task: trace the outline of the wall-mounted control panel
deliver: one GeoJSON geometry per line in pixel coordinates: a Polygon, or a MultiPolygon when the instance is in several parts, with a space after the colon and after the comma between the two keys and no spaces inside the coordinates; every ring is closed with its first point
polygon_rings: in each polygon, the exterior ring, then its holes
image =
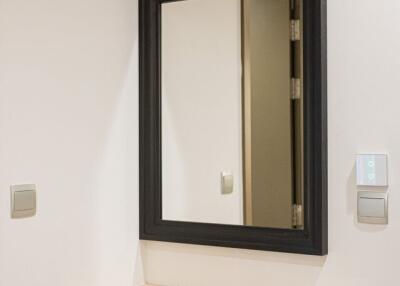
{"type": "Polygon", "coordinates": [[[387,154],[357,154],[356,168],[357,186],[373,186],[384,187],[388,186],[387,165],[387,154]]]}
{"type": "Polygon", "coordinates": [[[358,198],[357,202],[358,206],[358,222],[364,223],[377,224],[388,224],[388,196],[387,192],[378,192],[362,191],[358,191],[358,198]]]}
{"type": "Polygon", "coordinates": [[[11,218],[24,218],[34,216],[36,213],[36,186],[32,184],[26,185],[13,185],[10,187],[11,197],[11,218]]]}

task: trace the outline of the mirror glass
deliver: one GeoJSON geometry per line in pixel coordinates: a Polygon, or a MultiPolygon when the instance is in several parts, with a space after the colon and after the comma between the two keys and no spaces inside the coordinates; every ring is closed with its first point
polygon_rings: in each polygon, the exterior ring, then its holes
{"type": "Polygon", "coordinates": [[[303,121],[301,0],[187,0],[162,4],[162,53],[162,219],[166,220],[295,229],[303,229],[303,121]]]}

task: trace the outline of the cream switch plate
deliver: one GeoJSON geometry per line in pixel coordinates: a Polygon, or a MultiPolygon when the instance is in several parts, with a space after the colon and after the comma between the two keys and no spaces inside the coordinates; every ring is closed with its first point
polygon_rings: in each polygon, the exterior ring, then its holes
{"type": "Polygon", "coordinates": [[[27,185],[13,185],[10,187],[11,195],[11,218],[22,218],[34,216],[36,213],[36,186],[32,184],[27,185]]]}
{"type": "Polygon", "coordinates": [[[388,196],[386,192],[379,192],[360,191],[358,194],[358,222],[362,223],[375,224],[388,224],[388,196]]]}

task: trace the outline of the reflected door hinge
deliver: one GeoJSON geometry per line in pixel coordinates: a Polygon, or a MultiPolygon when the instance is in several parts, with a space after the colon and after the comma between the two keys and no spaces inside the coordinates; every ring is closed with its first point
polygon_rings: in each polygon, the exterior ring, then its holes
{"type": "Polygon", "coordinates": [[[297,227],[296,228],[304,226],[303,225],[303,209],[302,205],[294,204],[292,207],[292,223],[293,227],[297,227]]]}
{"type": "Polygon", "coordinates": [[[302,98],[301,97],[301,80],[297,78],[292,78],[291,81],[291,97],[293,100],[302,98]]]}
{"type": "Polygon", "coordinates": [[[290,23],[290,29],[291,41],[299,41],[301,39],[301,35],[300,20],[291,20],[290,23]]]}

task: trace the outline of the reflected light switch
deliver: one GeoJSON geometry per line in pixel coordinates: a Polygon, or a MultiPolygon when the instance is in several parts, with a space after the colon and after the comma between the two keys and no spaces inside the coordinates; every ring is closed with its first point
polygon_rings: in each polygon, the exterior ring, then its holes
{"type": "Polygon", "coordinates": [[[224,194],[231,194],[233,191],[233,176],[232,172],[228,171],[223,171],[221,174],[221,193],[224,194]]]}

